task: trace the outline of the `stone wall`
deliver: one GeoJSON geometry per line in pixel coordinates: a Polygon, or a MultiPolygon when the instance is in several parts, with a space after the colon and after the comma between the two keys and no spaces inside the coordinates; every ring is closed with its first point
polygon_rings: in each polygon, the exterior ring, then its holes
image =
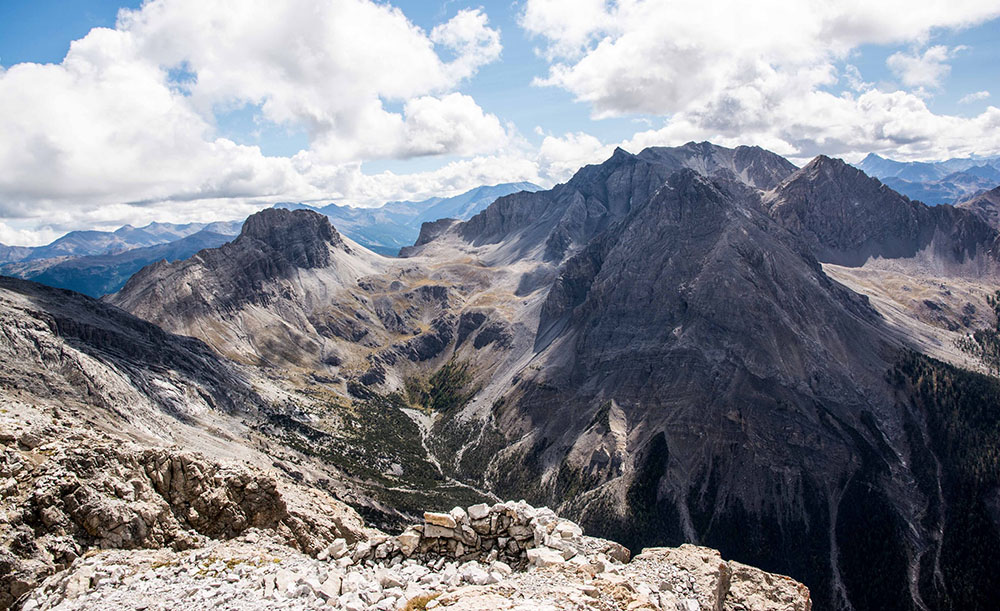
{"type": "Polygon", "coordinates": [[[503,562],[515,568],[523,568],[528,565],[545,566],[588,556],[603,556],[618,562],[629,562],[630,551],[617,543],[585,536],[579,526],[568,520],[560,518],[550,509],[532,507],[524,501],[492,504],[479,504],[465,508],[457,507],[446,513],[425,512],[423,523],[411,526],[398,536],[359,543],[353,554],[354,561],[391,559],[397,556],[431,561],[441,558],[460,561],[503,562]]]}

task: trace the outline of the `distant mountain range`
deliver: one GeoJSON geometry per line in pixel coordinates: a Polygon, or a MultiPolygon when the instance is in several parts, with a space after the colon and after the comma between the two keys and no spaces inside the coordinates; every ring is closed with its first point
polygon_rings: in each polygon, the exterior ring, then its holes
{"type": "Polygon", "coordinates": [[[957,158],[938,162],[900,162],[871,153],[855,166],[870,176],[878,178],[885,184],[908,197],[933,205],[951,204],[1000,185],[1000,157],[957,158]]]}
{"type": "Polygon", "coordinates": [[[497,198],[522,191],[535,192],[543,188],[529,182],[514,182],[476,188],[456,196],[445,198],[437,197],[417,202],[407,201],[390,202],[376,208],[363,208],[332,204],[320,208],[297,203],[278,203],[275,208],[314,210],[328,217],[337,228],[351,239],[377,253],[395,257],[401,248],[414,244],[418,236],[422,223],[448,218],[467,220],[494,202],[497,198]]]}
{"type": "Polygon", "coordinates": [[[53,287],[69,289],[94,297],[116,292],[132,274],[148,264],[161,260],[173,261],[188,258],[200,250],[221,246],[239,233],[243,221],[177,224],[155,222],[140,228],[126,225],[112,232],[100,231],[73,231],[45,246],[35,247],[0,246],[0,274],[33,280],[53,287]]]}
{"type": "MultiPolygon", "coordinates": [[[[42,247],[0,246],[0,274],[31,280],[54,287],[70,289],[93,297],[98,297],[117,292],[133,274],[147,265],[163,260],[170,262],[189,258],[200,250],[222,246],[240,233],[242,221],[178,224],[155,222],[142,227],[124,226],[114,231],[73,231],[42,247]]],[[[349,237],[375,252],[394,257],[400,248],[412,245],[418,236],[422,223],[444,218],[467,220],[485,208],[499,197],[521,191],[536,192],[542,188],[527,181],[479,187],[453,197],[437,197],[418,202],[401,201],[391,202],[377,208],[360,208],[332,204],[319,208],[293,203],[276,204],[276,208],[315,210],[327,216],[349,237]]]]}
{"type": "Polygon", "coordinates": [[[36,247],[7,246],[0,244],[0,263],[6,263],[63,257],[75,257],[114,254],[137,248],[153,246],[178,240],[202,231],[231,236],[237,235],[242,224],[242,220],[221,222],[177,224],[154,222],[142,227],[136,227],[125,225],[114,231],[71,231],[47,245],[36,247]]]}
{"type": "Polygon", "coordinates": [[[234,236],[204,230],[170,242],[127,250],[119,253],[45,259],[30,260],[0,265],[0,274],[29,279],[53,287],[69,289],[93,297],[98,297],[118,291],[132,275],[147,265],[161,260],[176,261],[190,257],[202,249],[218,247],[232,240],[234,236]]]}

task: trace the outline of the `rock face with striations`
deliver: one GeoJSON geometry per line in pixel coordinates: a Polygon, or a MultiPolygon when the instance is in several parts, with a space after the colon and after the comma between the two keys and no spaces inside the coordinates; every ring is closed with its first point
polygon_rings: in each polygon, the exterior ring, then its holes
{"type": "MultiPolygon", "coordinates": [[[[917,607],[950,597],[930,587],[910,588],[912,574],[932,581],[926,560],[942,550],[936,526],[926,520],[925,508],[938,504],[932,487],[907,484],[935,478],[920,467],[929,442],[914,423],[935,421],[929,411],[913,413],[889,377],[907,347],[862,296],[829,279],[819,264],[828,261],[859,265],[872,257],[911,258],[919,254],[938,267],[979,275],[993,269],[996,232],[972,214],[949,207],[931,208],[909,201],[841,162],[820,157],[798,172],[777,173],[764,192],[734,170],[656,166],[650,153],[633,156],[618,150],[605,164],[583,168],[571,181],[548,192],[504,197],[478,216],[413,251],[418,255],[458,235],[498,264],[536,257],[559,266],[539,314],[530,365],[512,375],[510,386],[486,397],[489,413],[473,403],[453,418],[456,423],[478,416],[485,430],[450,463],[457,473],[504,495],[531,489],[530,501],[552,503],[590,530],[633,546],[696,540],[769,570],[791,573],[808,584],[825,608],[860,606],[917,607]],[[875,524],[885,536],[877,546],[862,541],[857,533],[875,524]],[[874,553],[884,559],[877,583],[864,568],[874,553]]],[[[435,429],[445,445],[467,443],[468,438],[454,439],[446,417],[435,429]]]]}
{"type": "Polygon", "coordinates": [[[844,494],[841,482],[849,481],[893,419],[893,402],[882,376],[893,349],[879,331],[879,318],[864,299],[826,277],[804,243],[767,216],[757,195],[725,180],[713,181],[688,169],[676,173],[650,198],[568,260],[551,289],[540,316],[534,364],[494,406],[493,423],[506,442],[483,478],[501,494],[536,489],[534,500],[555,504],[589,529],[634,546],[696,540],[776,571],[793,572],[811,584],[819,600],[832,599],[838,539],[827,536],[832,525],[828,507],[844,494]]]}
{"type": "Polygon", "coordinates": [[[212,409],[240,412],[254,411],[262,405],[244,374],[216,355],[201,341],[164,332],[161,328],[114,307],[73,292],[0,276],[0,357],[5,364],[0,370],[0,389],[58,401],[68,406],[78,404],[98,406],[123,423],[142,420],[143,411],[183,414],[212,409]]]}

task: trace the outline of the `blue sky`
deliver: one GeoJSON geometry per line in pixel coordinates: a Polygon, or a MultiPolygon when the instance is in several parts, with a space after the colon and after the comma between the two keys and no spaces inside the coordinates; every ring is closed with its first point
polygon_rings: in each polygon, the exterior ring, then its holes
{"type": "Polygon", "coordinates": [[[764,0],[751,4],[734,0],[522,0],[515,2],[312,0],[221,2],[213,0],[156,0],[145,5],[101,0],[0,1],[0,243],[41,242],[69,228],[105,228],[127,223],[237,218],[280,199],[376,206],[383,201],[453,194],[483,183],[520,180],[549,184],[565,180],[579,165],[601,161],[619,144],[631,150],[708,139],[725,145],[760,144],[800,163],[821,152],[855,161],[869,151],[906,160],[1000,153],[1000,8],[995,1],[826,3],[815,0],[764,0]],[[119,8],[131,11],[118,23],[119,8]]]}

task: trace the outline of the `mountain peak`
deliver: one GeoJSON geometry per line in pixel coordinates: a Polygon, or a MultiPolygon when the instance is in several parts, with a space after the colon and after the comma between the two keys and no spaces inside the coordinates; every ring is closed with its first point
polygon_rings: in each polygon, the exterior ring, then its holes
{"type": "Polygon", "coordinates": [[[629,159],[635,156],[631,153],[620,147],[616,147],[609,161],[614,160],[619,161],[629,159]]]}
{"type": "Polygon", "coordinates": [[[283,253],[290,262],[297,267],[304,268],[325,267],[329,262],[329,254],[328,245],[348,250],[340,235],[324,215],[310,210],[291,210],[276,208],[269,208],[247,217],[240,235],[240,240],[251,239],[260,241],[276,251],[283,253]]]}
{"type": "Polygon", "coordinates": [[[842,159],[830,157],[825,155],[818,155],[802,168],[800,175],[805,175],[816,176],[821,173],[829,178],[841,180],[845,179],[850,180],[871,182],[872,184],[880,182],[861,170],[849,164],[842,159]]]}

